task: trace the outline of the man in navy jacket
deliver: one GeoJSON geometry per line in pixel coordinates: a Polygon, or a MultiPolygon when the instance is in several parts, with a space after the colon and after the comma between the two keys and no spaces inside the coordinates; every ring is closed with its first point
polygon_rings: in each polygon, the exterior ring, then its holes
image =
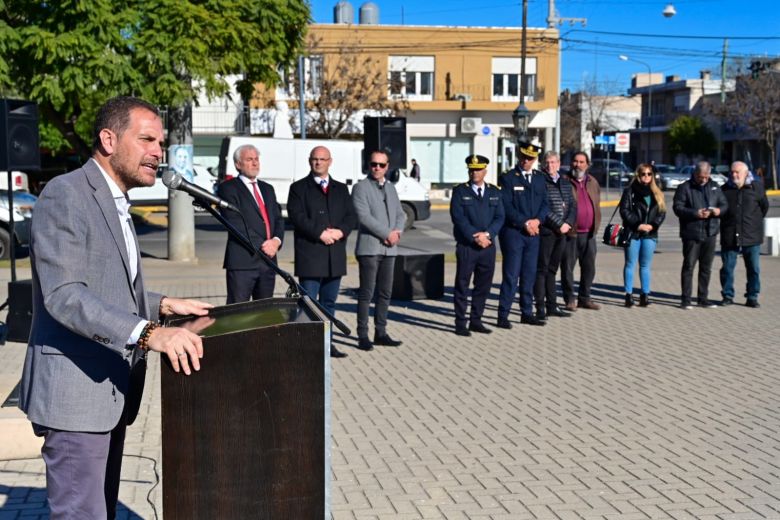
{"type": "Polygon", "coordinates": [[[508,317],[514,297],[518,289],[519,278],[521,309],[521,323],[532,325],[545,325],[544,321],[537,318],[533,312],[533,289],[535,281],[540,242],[540,228],[548,213],[546,183],[542,173],[532,168],[541,150],[539,146],[521,141],[518,146],[519,154],[519,162],[517,166],[502,175],[499,180],[506,217],[504,226],[499,236],[503,260],[502,265],[503,277],[500,291],[497,326],[506,329],[512,328],[508,317]]]}
{"type": "Polygon", "coordinates": [[[482,155],[470,155],[466,160],[470,181],[457,186],[453,189],[450,211],[456,242],[456,274],[454,288],[454,297],[456,334],[462,336],[471,336],[471,331],[479,333],[491,333],[490,329],[484,326],[481,319],[494,274],[496,253],[495,240],[504,222],[505,213],[499,190],[496,186],[484,182],[489,160],[482,155]],[[474,280],[470,316],[467,327],[466,311],[468,304],[468,289],[473,274],[474,280]]]}

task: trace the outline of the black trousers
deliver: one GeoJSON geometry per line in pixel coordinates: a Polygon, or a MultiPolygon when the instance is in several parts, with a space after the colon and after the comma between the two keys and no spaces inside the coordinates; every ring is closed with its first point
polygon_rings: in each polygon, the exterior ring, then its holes
{"type": "Polygon", "coordinates": [[[560,266],[566,244],[566,236],[553,233],[548,235],[541,235],[539,256],[537,264],[537,273],[534,288],[534,296],[537,312],[543,312],[549,309],[556,307],[556,274],[560,266]]]}
{"type": "Polygon", "coordinates": [[[700,302],[708,299],[708,289],[711,272],[712,264],[716,248],[717,236],[712,236],[700,241],[698,240],[683,239],[683,264],[681,272],[681,284],[682,294],[681,298],[682,302],[687,303],[691,302],[693,272],[698,261],[699,266],[698,277],[697,297],[700,302]]]}
{"type": "MultiPolygon", "coordinates": [[[[259,269],[239,270],[227,269],[226,274],[227,296],[227,304],[250,301],[272,297],[274,292],[276,274],[271,268],[264,264],[259,269]]],[[[272,261],[276,262],[275,257],[272,261]]]]}
{"type": "Polygon", "coordinates": [[[455,320],[457,327],[467,327],[467,314],[469,286],[473,275],[473,288],[471,296],[471,303],[470,322],[479,323],[484,312],[487,297],[491,287],[495,268],[496,250],[495,244],[485,248],[456,244],[456,273],[454,287],[454,298],[455,320]]]}
{"type": "Polygon", "coordinates": [[[580,278],[578,298],[579,303],[591,300],[591,289],[595,274],[596,241],[591,233],[578,233],[576,237],[567,236],[565,248],[561,263],[561,282],[564,300],[568,304],[574,301],[574,266],[579,261],[580,271],[580,278]]]}

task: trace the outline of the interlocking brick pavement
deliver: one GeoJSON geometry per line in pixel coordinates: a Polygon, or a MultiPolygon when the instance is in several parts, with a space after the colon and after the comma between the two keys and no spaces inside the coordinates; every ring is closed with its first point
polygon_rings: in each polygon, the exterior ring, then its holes
{"type": "MultiPolygon", "coordinates": [[[[762,256],[762,308],[755,310],[737,304],[729,308],[678,310],[680,252],[658,252],[653,267],[654,304],[647,309],[622,307],[622,251],[599,250],[594,298],[604,305],[600,311],[578,310],[571,318],[552,318],[546,327],[521,326],[513,313],[514,330],[463,338],[454,335],[451,284],[455,264],[447,264],[445,299],[392,303],[389,332],[405,342],[401,348],[378,347],[368,354],[354,349],[356,339],[336,336],[335,340],[350,357],[334,361],[332,376],[332,455],[331,510],[333,519],[552,519],[679,519],[722,520],[780,518],[780,375],[778,309],[780,305],[780,259],[762,256]]],[[[122,519],[161,516],[159,369],[153,361],[141,416],[129,430],[121,489],[122,519]]],[[[45,517],[45,480],[40,459],[0,461],[0,519],[45,517]]],[[[145,258],[145,267],[151,288],[173,295],[207,298],[219,304],[224,297],[223,273],[218,265],[182,266],[145,258]]],[[[352,264],[339,301],[339,317],[355,330],[357,267],[352,264]]],[[[20,344],[0,346],[0,377],[18,371],[20,344]]],[[[489,327],[494,322],[500,273],[496,274],[485,320],[489,327]]],[[[712,299],[718,299],[717,258],[710,289],[712,299]]],[[[744,273],[738,265],[737,288],[744,288],[744,273]]]]}

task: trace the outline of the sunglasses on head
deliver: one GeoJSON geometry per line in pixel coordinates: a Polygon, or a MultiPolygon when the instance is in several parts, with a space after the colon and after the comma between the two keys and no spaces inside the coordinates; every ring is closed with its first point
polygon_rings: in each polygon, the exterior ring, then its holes
{"type": "Polygon", "coordinates": [[[369,163],[371,167],[378,167],[383,168],[387,166],[387,163],[379,162],[371,162],[369,163]]]}

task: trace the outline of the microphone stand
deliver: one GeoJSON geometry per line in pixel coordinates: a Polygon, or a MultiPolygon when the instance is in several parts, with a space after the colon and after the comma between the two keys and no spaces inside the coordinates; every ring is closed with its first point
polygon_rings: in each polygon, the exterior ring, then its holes
{"type": "Polygon", "coordinates": [[[288,284],[287,297],[298,297],[302,296],[310,301],[328,318],[331,323],[343,333],[349,337],[352,330],[334,316],[315,299],[310,296],[306,291],[294,278],[290,273],[282,269],[265,254],[260,249],[256,249],[248,238],[239,230],[224,218],[212,205],[193,197],[193,204],[199,206],[207,211],[213,216],[227,229],[231,236],[237,240],[250,251],[257,255],[279,276],[288,284]]]}

